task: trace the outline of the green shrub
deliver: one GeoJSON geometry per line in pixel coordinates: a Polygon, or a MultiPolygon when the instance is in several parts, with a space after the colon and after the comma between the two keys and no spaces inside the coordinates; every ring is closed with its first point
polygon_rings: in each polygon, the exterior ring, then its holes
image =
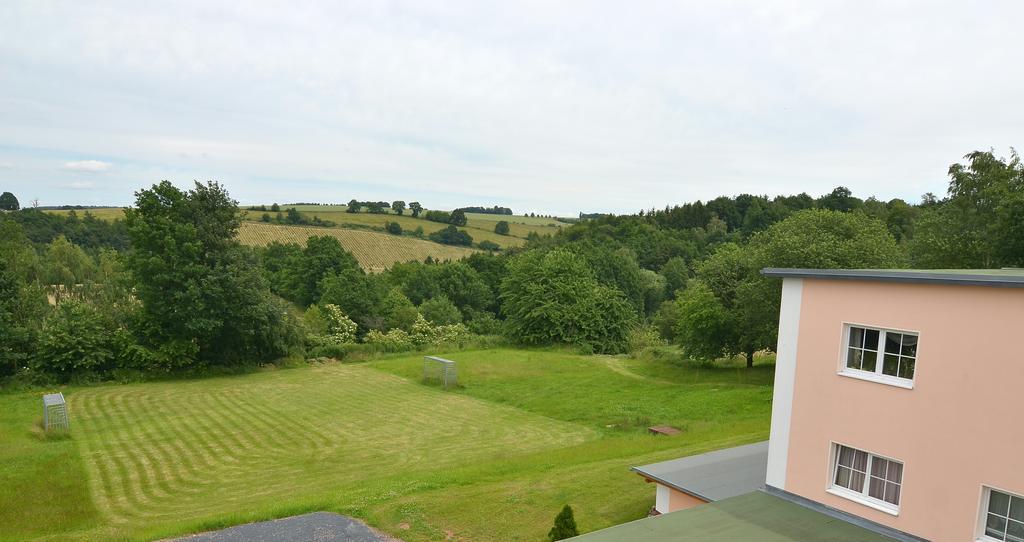
{"type": "Polygon", "coordinates": [[[40,344],[39,354],[34,367],[41,371],[68,376],[74,373],[107,371],[114,367],[115,355],[115,346],[113,338],[113,324],[100,311],[88,304],[74,300],[68,300],[58,305],[54,311],[44,321],[40,344]]]}
{"type": "MultiPolygon", "coordinates": [[[[667,341],[671,342],[675,341],[677,323],[682,316],[680,309],[680,303],[676,300],[664,301],[652,319],[652,323],[658,331],[661,337],[667,341]]],[[[678,290],[681,296],[683,290],[678,290]]]]}
{"type": "Polygon", "coordinates": [[[502,321],[497,319],[493,313],[486,311],[470,311],[468,315],[470,318],[466,324],[470,332],[480,335],[500,335],[503,330],[502,321]]]}
{"type": "Polygon", "coordinates": [[[462,316],[458,308],[449,300],[447,296],[441,295],[423,302],[419,308],[420,313],[426,320],[435,325],[446,325],[462,323],[462,316]]]}
{"type": "Polygon", "coordinates": [[[345,359],[349,355],[351,345],[345,344],[334,344],[329,343],[325,344],[321,344],[311,349],[308,354],[310,358],[331,358],[341,360],[345,359]]]}
{"type": "Polygon", "coordinates": [[[458,229],[455,225],[450,225],[443,229],[433,232],[427,236],[432,241],[444,244],[462,246],[471,246],[473,242],[472,236],[466,232],[458,229]]]}
{"type": "Polygon", "coordinates": [[[665,345],[666,341],[662,339],[658,331],[655,327],[648,325],[634,327],[627,335],[627,348],[629,353],[634,356],[646,349],[665,345]]]}
{"type": "Polygon", "coordinates": [[[317,305],[312,305],[308,307],[303,315],[303,323],[306,329],[307,334],[314,336],[324,336],[328,334],[328,324],[323,312],[317,305]]]}
{"type": "Polygon", "coordinates": [[[401,352],[414,350],[416,346],[409,333],[401,329],[392,329],[385,333],[378,330],[370,330],[363,339],[368,344],[375,345],[385,352],[401,352]]]}
{"type": "Polygon", "coordinates": [[[430,221],[448,224],[450,221],[451,214],[445,211],[429,210],[424,213],[424,218],[429,221],[430,221]]]}
{"type": "Polygon", "coordinates": [[[357,324],[345,315],[337,305],[329,304],[324,304],[323,311],[327,325],[327,333],[326,337],[328,341],[334,344],[341,344],[354,343],[356,340],[357,324]]]}
{"type": "Polygon", "coordinates": [[[626,350],[628,333],[637,324],[638,314],[633,305],[618,289],[598,282],[593,271],[583,257],[565,249],[558,249],[547,252],[535,250],[524,253],[511,261],[501,285],[502,310],[506,316],[506,326],[509,337],[524,344],[541,344],[562,343],[580,346],[587,345],[597,353],[620,353],[626,350]]]}
{"type": "Polygon", "coordinates": [[[553,542],[571,538],[579,535],[572,508],[567,503],[554,520],[554,524],[548,535],[549,540],[553,542]]]}
{"type": "Polygon", "coordinates": [[[397,222],[387,222],[385,228],[388,233],[395,235],[402,235],[403,231],[401,224],[397,222]]]}
{"type": "Polygon", "coordinates": [[[508,235],[510,230],[509,223],[506,221],[500,221],[496,223],[494,230],[496,234],[503,235],[508,235]]]}
{"type": "Polygon", "coordinates": [[[421,347],[429,345],[452,344],[459,344],[469,338],[469,331],[464,325],[460,324],[441,325],[435,326],[429,322],[421,315],[414,324],[410,334],[410,338],[417,347],[421,347]]]}
{"type": "Polygon", "coordinates": [[[483,240],[478,245],[480,249],[492,252],[500,250],[501,246],[492,241],[488,240],[483,240]]]}
{"type": "Polygon", "coordinates": [[[403,292],[398,287],[394,287],[385,295],[380,305],[380,313],[384,321],[384,325],[386,329],[400,329],[408,331],[416,320],[419,313],[415,306],[403,292]]]}

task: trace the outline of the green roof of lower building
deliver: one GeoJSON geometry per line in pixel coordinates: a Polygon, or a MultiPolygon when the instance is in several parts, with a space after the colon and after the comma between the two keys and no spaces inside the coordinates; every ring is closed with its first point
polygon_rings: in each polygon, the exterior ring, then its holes
{"type": "Polygon", "coordinates": [[[639,520],[579,536],[571,540],[582,542],[686,542],[705,541],[726,542],[891,542],[892,539],[866,529],[761,491],[751,493],[679,511],[639,520]]]}

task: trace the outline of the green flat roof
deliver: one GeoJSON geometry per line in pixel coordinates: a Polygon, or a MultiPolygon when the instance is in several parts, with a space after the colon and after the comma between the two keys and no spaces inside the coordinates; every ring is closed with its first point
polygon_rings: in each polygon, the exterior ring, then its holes
{"type": "Polygon", "coordinates": [[[575,537],[572,541],[587,542],[689,542],[693,541],[740,542],[893,542],[890,538],[761,491],[746,494],[680,511],[643,519],[575,537]]]}
{"type": "Polygon", "coordinates": [[[1024,287],[1024,269],[1018,268],[992,269],[813,269],[787,268],[765,268],[761,272],[765,277],[780,278],[801,278],[858,280],[902,282],[925,284],[949,284],[1008,287],[1024,287]]]}

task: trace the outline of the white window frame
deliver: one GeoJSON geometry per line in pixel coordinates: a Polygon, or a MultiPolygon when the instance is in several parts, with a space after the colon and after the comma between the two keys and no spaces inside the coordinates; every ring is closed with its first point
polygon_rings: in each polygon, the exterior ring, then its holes
{"type": "Polygon", "coordinates": [[[868,489],[871,478],[871,469],[873,461],[877,458],[898,463],[903,467],[900,482],[900,503],[903,502],[904,490],[904,481],[906,477],[906,465],[903,461],[878,454],[850,445],[833,441],[830,445],[830,460],[829,477],[826,492],[891,515],[899,516],[900,504],[895,505],[886,501],[869,496],[868,489]],[[840,447],[846,447],[868,454],[868,463],[866,467],[865,479],[862,493],[835,484],[837,473],[840,447]]]}
{"type": "Polygon", "coordinates": [[[907,389],[913,389],[918,370],[918,362],[920,358],[920,345],[921,333],[917,331],[883,327],[879,326],[852,322],[844,322],[842,328],[841,349],[838,374],[842,376],[884,384],[907,389]],[[884,350],[886,333],[894,333],[914,335],[918,337],[918,349],[915,357],[914,378],[909,379],[882,373],[885,352],[884,350]],[[851,328],[855,327],[880,332],[877,348],[877,354],[875,371],[868,371],[852,368],[847,366],[850,344],[851,328]]]}
{"type": "Polygon", "coordinates": [[[1024,499],[1024,494],[1020,494],[1013,491],[1006,490],[995,486],[983,485],[976,527],[976,542],[1003,542],[1003,541],[989,536],[985,534],[988,512],[990,495],[993,490],[1016,497],[1024,499]]]}

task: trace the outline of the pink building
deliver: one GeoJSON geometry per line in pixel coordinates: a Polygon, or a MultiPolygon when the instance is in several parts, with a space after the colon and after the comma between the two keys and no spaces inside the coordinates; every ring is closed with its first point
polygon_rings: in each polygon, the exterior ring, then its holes
{"type": "Polygon", "coordinates": [[[1024,270],[851,270],[765,269],[764,276],[783,280],[771,429],[764,489],[584,535],[590,541],[768,540],[787,541],[884,540],[952,542],[1024,542],[1024,363],[1014,341],[1018,332],[1024,335],[1024,270]]]}
{"type": "Polygon", "coordinates": [[[978,271],[907,271],[767,269],[763,275],[784,279],[766,486],[917,537],[935,541],[1024,541],[1024,362],[1014,345],[1014,336],[1024,332],[1024,270],[978,271]]]}

